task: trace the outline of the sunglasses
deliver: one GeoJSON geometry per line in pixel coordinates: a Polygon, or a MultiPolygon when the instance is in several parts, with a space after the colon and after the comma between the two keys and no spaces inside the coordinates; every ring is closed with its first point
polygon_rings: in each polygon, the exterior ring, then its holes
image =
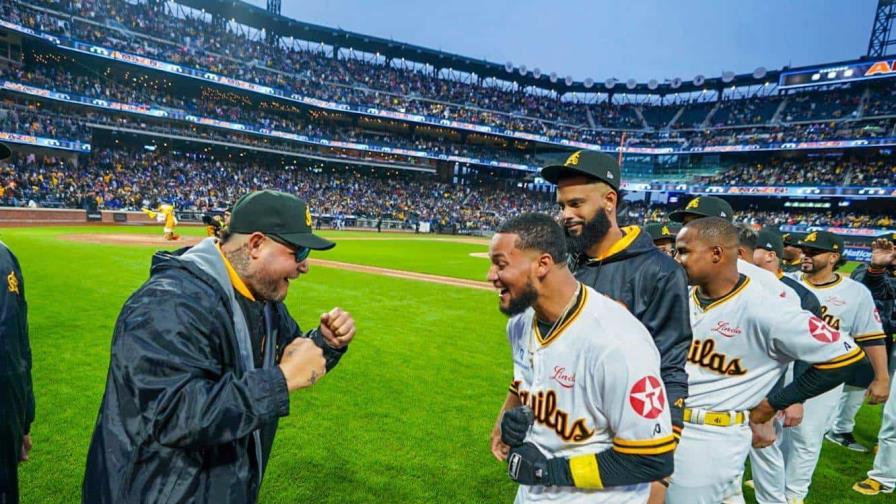
{"type": "Polygon", "coordinates": [[[311,249],[306,247],[296,247],[273,235],[265,235],[274,241],[288,248],[293,249],[295,260],[299,263],[304,261],[310,256],[311,249]]]}

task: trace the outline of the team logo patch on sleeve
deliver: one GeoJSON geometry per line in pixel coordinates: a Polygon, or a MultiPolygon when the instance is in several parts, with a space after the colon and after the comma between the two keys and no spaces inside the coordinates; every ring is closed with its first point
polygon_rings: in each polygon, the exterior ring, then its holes
{"type": "Polygon", "coordinates": [[[839,331],[833,329],[822,320],[817,317],[811,317],[808,322],[809,330],[813,338],[823,343],[831,343],[836,342],[840,339],[840,335],[839,331]]]}
{"type": "Polygon", "coordinates": [[[882,324],[881,319],[879,312],[877,308],[875,308],[873,312],[874,319],[878,324],[882,324]]]}
{"type": "Polygon", "coordinates": [[[18,279],[15,274],[16,273],[11,271],[7,277],[7,284],[8,291],[19,295],[19,283],[18,279]]]}
{"type": "Polygon", "coordinates": [[[653,376],[646,376],[635,383],[630,392],[630,403],[635,412],[639,415],[648,419],[656,419],[665,409],[666,400],[660,380],[653,376]]]}

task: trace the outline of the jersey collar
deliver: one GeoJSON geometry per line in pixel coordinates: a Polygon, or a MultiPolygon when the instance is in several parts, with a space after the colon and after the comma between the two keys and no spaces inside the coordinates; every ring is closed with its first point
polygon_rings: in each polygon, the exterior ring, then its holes
{"type": "Polygon", "coordinates": [[[536,341],[543,347],[547,346],[553,341],[558,338],[560,334],[572,324],[575,319],[579,316],[587,302],[588,296],[587,290],[583,284],[579,282],[579,292],[575,301],[571,307],[565,312],[546,335],[542,336],[541,332],[538,326],[537,317],[533,315],[532,326],[536,341]]]}
{"type": "Polygon", "coordinates": [[[749,277],[743,276],[743,281],[727,294],[707,305],[703,307],[697,295],[697,287],[693,288],[691,293],[693,300],[697,307],[701,309],[704,313],[709,311],[709,310],[717,307],[732,299],[742,292],[751,281],[749,277]]]}

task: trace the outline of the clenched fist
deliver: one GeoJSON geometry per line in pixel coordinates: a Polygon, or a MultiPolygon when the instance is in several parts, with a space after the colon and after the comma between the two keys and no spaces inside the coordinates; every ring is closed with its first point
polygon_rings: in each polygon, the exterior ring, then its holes
{"type": "Polygon", "coordinates": [[[285,348],[279,366],[286,380],[289,392],[314,385],[326,372],[325,361],[322,349],[309,338],[296,338],[285,348]]]}

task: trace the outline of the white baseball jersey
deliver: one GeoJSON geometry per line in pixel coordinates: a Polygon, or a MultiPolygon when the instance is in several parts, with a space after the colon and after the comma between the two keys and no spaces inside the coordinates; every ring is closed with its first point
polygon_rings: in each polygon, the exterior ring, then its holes
{"type": "MultiPolygon", "coordinates": [[[[746,276],[766,290],[775,295],[792,301],[791,296],[792,289],[787,288],[778,278],[775,274],[751,263],[742,259],[738,259],[737,264],[738,272],[746,276]]],[[[799,303],[799,298],[797,295],[796,300],[797,306],[799,303]]]]}
{"type": "Polygon", "coordinates": [[[841,274],[835,273],[837,279],[828,284],[820,285],[815,285],[809,282],[805,274],[800,274],[797,279],[817,296],[821,305],[822,317],[832,328],[850,336],[857,342],[883,338],[884,334],[879,314],[874,303],[872,295],[865,285],[841,274]]]}
{"type": "MultiPolygon", "coordinates": [[[[580,290],[575,303],[547,334],[542,334],[537,325],[533,308],[510,319],[507,328],[514,364],[514,381],[510,389],[535,412],[535,422],[525,440],[534,444],[548,457],[570,457],[613,449],[628,454],[655,454],[671,451],[674,447],[669,408],[660,374],[660,357],[648,330],[620,304],[580,283],[580,290]]],[[[646,502],[650,486],[646,484],[590,490],[567,487],[520,486],[516,502],[587,502],[610,503],[646,502]]]]}
{"type": "Polygon", "coordinates": [[[767,395],[791,361],[796,360],[836,367],[847,365],[862,358],[863,353],[850,337],[830,328],[820,319],[777,296],[770,296],[767,290],[747,278],[739,287],[724,297],[703,308],[696,299],[696,288],[692,289],[690,300],[690,314],[693,338],[686,367],[689,378],[689,395],[685,406],[715,411],[747,410],[755,406],[767,395]]]}

